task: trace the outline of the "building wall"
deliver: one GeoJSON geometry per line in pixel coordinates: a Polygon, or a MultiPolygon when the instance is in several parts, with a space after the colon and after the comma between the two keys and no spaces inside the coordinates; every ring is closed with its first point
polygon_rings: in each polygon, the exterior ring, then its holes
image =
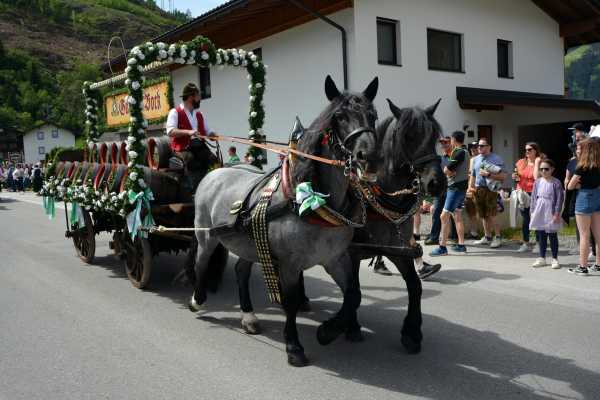
{"type": "MultiPolygon", "coordinates": [[[[247,50],[253,50],[261,46],[264,64],[268,65],[265,98],[266,118],[264,128],[265,133],[270,140],[286,141],[292,128],[295,116],[298,115],[305,126],[309,125],[328,104],[324,92],[324,81],[327,74],[331,74],[341,91],[343,87],[341,36],[338,31],[321,21],[313,21],[308,23],[241,47],[247,50]]],[[[248,123],[249,99],[247,73],[244,69],[237,67],[226,67],[222,70],[214,66],[211,70],[211,83],[212,97],[202,101],[201,109],[211,129],[226,135],[247,137],[249,128],[248,123]]],[[[199,84],[199,75],[197,67],[189,66],[172,71],[174,95],[177,103],[183,87],[189,81],[199,84]]],[[[329,16],[334,20],[345,27],[349,36],[349,43],[353,42],[353,18],[351,8],[329,16]]],[[[245,152],[245,146],[235,144],[241,158],[245,152]]],[[[269,163],[273,166],[277,161],[275,154],[269,154],[269,163]]],[[[364,88],[369,83],[363,82],[364,88]]]]}
{"type": "Polygon", "coordinates": [[[75,145],[75,137],[70,131],[50,125],[45,125],[27,133],[23,136],[24,154],[26,163],[34,163],[45,159],[47,153],[49,153],[54,147],[71,147],[75,145]],[[58,137],[52,137],[53,130],[58,132],[58,137]],[[40,155],[39,150],[40,146],[44,148],[44,153],[40,155]],[[43,139],[38,139],[38,133],[43,133],[43,139]]]}
{"type": "MultiPolygon", "coordinates": [[[[390,98],[400,107],[416,105],[427,106],[442,98],[436,117],[448,134],[467,125],[476,130],[477,125],[492,125],[497,151],[511,164],[515,161],[518,125],[597,118],[593,113],[546,109],[508,108],[504,111],[484,112],[461,110],[456,99],[456,86],[462,86],[556,94],[562,94],[564,85],[563,42],[559,35],[559,24],[530,1],[516,0],[497,1],[493,0],[430,0],[410,1],[384,0],[355,0],[354,7],[332,14],[331,18],[347,29],[349,49],[349,82],[351,90],[360,91],[377,75],[380,80],[380,90],[375,102],[381,119],[390,114],[385,99],[390,98]],[[429,71],[427,61],[427,27],[463,34],[464,73],[429,71]],[[400,24],[401,66],[378,65],[377,60],[376,20],[377,16],[398,20],[400,24]],[[497,76],[497,38],[512,41],[514,79],[504,79],[497,76]]],[[[326,75],[331,74],[341,90],[343,86],[340,33],[322,21],[317,20],[241,47],[250,50],[261,47],[265,64],[269,66],[267,76],[265,133],[270,140],[285,141],[297,114],[306,127],[327,104],[322,85],[326,75]]],[[[246,72],[238,68],[227,67],[222,70],[211,68],[211,98],[203,101],[202,109],[212,129],[227,135],[247,136],[248,98],[246,72]]],[[[198,68],[185,67],[172,72],[175,99],[187,82],[199,83],[198,68]]],[[[276,164],[276,156],[269,154],[270,165],[276,164]]],[[[244,146],[236,145],[241,156],[246,152],[244,146]]]]}

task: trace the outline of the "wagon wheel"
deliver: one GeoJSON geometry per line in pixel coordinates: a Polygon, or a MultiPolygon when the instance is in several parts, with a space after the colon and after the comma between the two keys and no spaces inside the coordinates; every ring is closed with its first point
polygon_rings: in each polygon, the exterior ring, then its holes
{"type": "Polygon", "coordinates": [[[152,251],[150,243],[148,239],[139,237],[141,236],[137,235],[133,242],[126,231],[122,234],[127,237],[122,242],[125,255],[124,259],[126,272],[131,283],[137,288],[141,289],[145,288],[150,278],[152,266],[152,251]]]}
{"type": "Polygon", "coordinates": [[[82,213],[85,226],[80,228],[75,224],[72,234],[73,242],[78,257],[84,262],[89,264],[93,261],[95,254],[95,233],[92,219],[88,211],[82,209],[82,213]]]}

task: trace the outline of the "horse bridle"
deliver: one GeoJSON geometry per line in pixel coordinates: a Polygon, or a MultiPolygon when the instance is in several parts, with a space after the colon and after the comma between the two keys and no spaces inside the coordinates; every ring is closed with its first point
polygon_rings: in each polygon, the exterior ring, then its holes
{"type": "Polygon", "coordinates": [[[344,175],[347,176],[351,175],[353,166],[360,168],[360,165],[356,165],[352,152],[347,148],[348,144],[354,141],[363,134],[370,133],[375,136],[377,134],[373,128],[363,127],[359,127],[350,132],[345,138],[341,139],[338,133],[330,128],[326,129],[326,135],[328,135],[328,142],[335,153],[338,152],[342,154],[340,158],[344,160],[344,175]],[[333,132],[333,135],[329,134],[333,132]]]}

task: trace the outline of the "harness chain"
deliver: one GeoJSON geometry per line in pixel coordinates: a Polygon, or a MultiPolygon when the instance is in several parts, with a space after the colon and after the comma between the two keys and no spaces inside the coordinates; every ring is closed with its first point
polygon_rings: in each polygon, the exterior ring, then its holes
{"type": "Polygon", "coordinates": [[[272,196],[276,189],[279,183],[279,174],[275,174],[263,191],[258,203],[254,209],[251,216],[252,224],[252,232],[256,247],[259,260],[262,265],[263,276],[268,293],[269,301],[281,304],[281,291],[279,279],[279,272],[275,262],[272,257],[268,237],[267,209],[270,203],[272,196]]]}

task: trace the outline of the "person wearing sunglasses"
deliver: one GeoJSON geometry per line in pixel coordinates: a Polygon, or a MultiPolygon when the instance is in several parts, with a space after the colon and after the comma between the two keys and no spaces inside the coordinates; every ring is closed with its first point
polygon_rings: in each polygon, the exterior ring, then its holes
{"type": "Polygon", "coordinates": [[[561,182],[556,178],[552,176],[555,168],[554,162],[549,159],[544,159],[539,164],[539,173],[541,176],[535,180],[532,190],[530,207],[531,211],[531,216],[530,229],[536,230],[537,239],[539,246],[539,256],[532,265],[534,268],[546,266],[546,259],[547,241],[550,240],[550,244],[552,256],[551,267],[558,270],[561,266],[558,260],[558,237],[557,233],[560,229],[562,224],[561,216],[561,212],[564,201],[564,193],[561,182]]]}
{"type": "Polygon", "coordinates": [[[480,138],[478,144],[479,155],[473,159],[472,171],[469,181],[469,192],[474,195],[477,213],[483,224],[485,236],[473,243],[476,245],[490,245],[491,248],[498,248],[502,244],[499,225],[496,222],[498,193],[502,183],[506,177],[504,170],[504,162],[501,157],[496,154],[491,152],[491,146],[486,138],[480,138]],[[495,231],[496,236],[492,239],[492,231],[495,231]]]}
{"type": "MultiPolygon", "coordinates": [[[[590,244],[590,233],[593,232],[596,239],[600,239],[600,138],[593,137],[579,142],[581,152],[578,161],[575,173],[570,179],[567,189],[572,190],[580,187],[576,197],[575,210],[576,220],[580,238],[580,263],[578,267],[574,268],[569,268],[569,272],[582,276],[588,276],[590,271],[588,267],[588,251],[590,244]]],[[[592,272],[600,272],[600,246],[597,240],[596,245],[596,264],[591,268],[592,272]]]]}
{"type": "Polygon", "coordinates": [[[516,187],[519,201],[519,208],[522,218],[522,243],[518,251],[522,253],[530,250],[530,231],[529,227],[530,223],[530,210],[529,203],[535,180],[540,176],[539,171],[539,167],[542,157],[538,144],[534,142],[528,142],[525,146],[525,157],[517,161],[515,165],[515,170],[512,176],[513,180],[517,183],[516,187]]]}

